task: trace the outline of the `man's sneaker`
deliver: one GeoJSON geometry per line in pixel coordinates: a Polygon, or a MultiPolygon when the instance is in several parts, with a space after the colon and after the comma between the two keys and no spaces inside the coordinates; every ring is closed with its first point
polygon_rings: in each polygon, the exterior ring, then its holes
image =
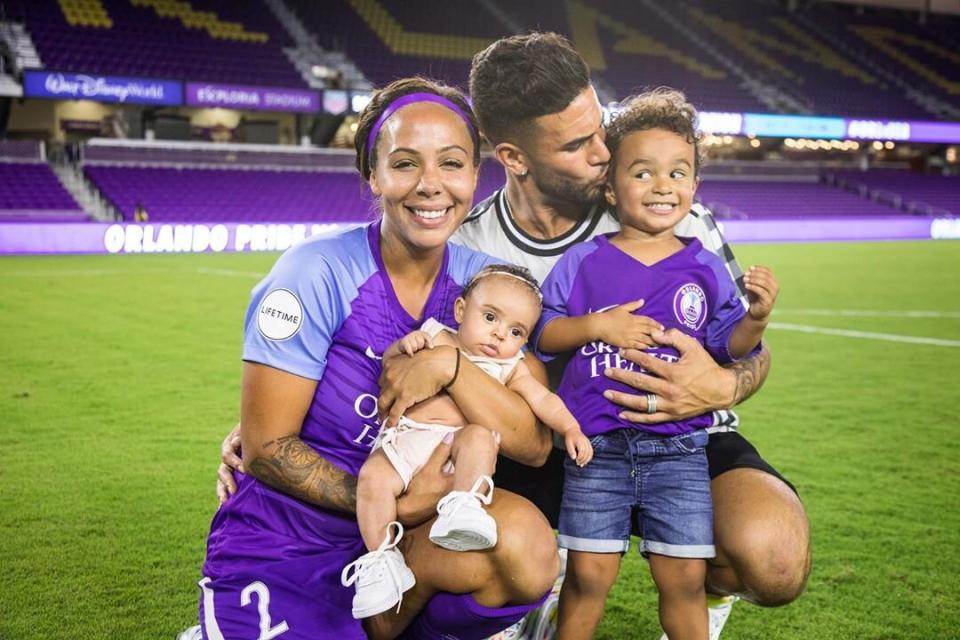
{"type": "Polygon", "coordinates": [[[367,618],[383,612],[396,605],[399,612],[403,593],[415,585],[415,578],[412,572],[407,566],[402,555],[396,548],[403,535],[403,526],[398,522],[392,522],[387,525],[387,534],[383,542],[375,551],[371,551],[344,567],[341,576],[341,584],[346,587],[356,583],[356,591],[352,607],[352,616],[357,619],[367,618]],[[391,542],[391,529],[394,525],[397,530],[396,536],[391,542]]]}
{"type": "Polygon", "coordinates": [[[492,502],[493,482],[489,476],[480,476],[469,492],[453,491],[439,501],[437,509],[439,516],[431,528],[429,536],[432,542],[446,549],[457,551],[467,551],[493,548],[497,542],[496,522],[483,508],[482,504],[488,505],[492,502]],[[480,487],[485,483],[490,487],[486,494],[480,493],[480,487]]]}
{"type": "Polygon", "coordinates": [[[709,595],[708,593],[707,601],[709,617],[709,636],[710,640],[719,640],[723,628],[732,610],[733,604],[740,599],[736,596],[728,596],[724,597],[709,595]]]}
{"type": "MultiPolygon", "coordinates": [[[[740,599],[736,596],[726,596],[724,597],[708,594],[707,599],[709,622],[709,640],[719,640],[723,628],[730,614],[733,604],[740,599]]],[[[663,634],[660,640],[668,640],[667,634],[663,634]]]]}
{"type": "Polygon", "coordinates": [[[195,625],[195,626],[188,628],[181,632],[176,636],[176,640],[202,640],[202,633],[200,625],[195,625]]]}

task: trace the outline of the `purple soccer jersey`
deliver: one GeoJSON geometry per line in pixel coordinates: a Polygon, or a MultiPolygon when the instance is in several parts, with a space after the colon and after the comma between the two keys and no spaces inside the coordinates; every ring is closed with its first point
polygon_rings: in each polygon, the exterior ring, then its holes
{"type": "MultiPolygon", "coordinates": [[[[423,320],[409,316],[397,299],[381,259],[379,222],[332,237],[305,241],[282,255],[269,275],[255,287],[246,317],[243,359],[319,381],[299,437],[330,463],[356,476],[381,428],[376,419],[381,356],[390,344],[419,327],[423,320]]],[[[238,474],[239,491],[218,511],[211,526],[201,588],[201,625],[207,638],[257,637],[265,628],[279,638],[365,638],[360,622],[351,616],[353,589],[340,586],[340,571],[365,551],[354,516],[316,507],[275,490],[249,476],[238,474]]],[[[454,327],[453,306],[467,281],[481,268],[496,261],[484,254],[451,244],[444,253],[443,266],[422,313],[454,327]]],[[[459,595],[428,604],[425,620],[444,620],[435,608],[450,609],[450,598],[457,600],[460,613],[476,627],[475,633],[492,633],[518,619],[521,614],[504,616],[505,610],[490,610],[488,629],[478,624],[472,596],[459,595]]],[[[468,634],[459,637],[484,637],[468,634]]]]}
{"type": "MultiPolygon", "coordinates": [[[[552,319],[584,315],[642,299],[645,304],[635,313],[655,319],[668,329],[675,328],[696,338],[720,364],[732,360],[728,348],[729,337],[746,310],[736,285],[720,258],[704,248],[698,239],[682,239],[686,247],[651,266],[644,265],[611,243],[612,234],[598,236],[567,251],[550,273],[543,286],[544,308],[534,339],[536,345],[544,328],[552,319]]],[[[631,387],[608,379],[603,373],[606,368],[640,369],[637,365],[619,356],[617,348],[598,340],[582,346],[570,355],[558,392],[579,422],[585,434],[591,436],[621,428],[637,428],[663,435],[674,435],[708,427],[713,423],[712,415],[706,414],[681,421],[644,425],[629,422],[618,417],[621,408],[603,397],[603,391],[609,389],[635,394],[631,387]]],[[[656,347],[647,351],[666,361],[676,361],[680,354],[672,347],[656,347]]],[[[538,351],[538,355],[547,360],[552,356],[538,351]]]]}

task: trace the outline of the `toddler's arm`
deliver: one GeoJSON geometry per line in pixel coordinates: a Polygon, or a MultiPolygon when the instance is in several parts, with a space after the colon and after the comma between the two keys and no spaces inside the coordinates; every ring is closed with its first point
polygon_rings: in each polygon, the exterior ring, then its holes
{"type": "Polygon", "coordinates": [[[643,349],[657,344],[650,338],[651,334],[663,331],[664,327],[658,322],[646,316],[634,315],[634,311],[643,306],[644,300],[627,303],[599,312],[570,317],[559,317],[549,322],[544,329],[539,340],[538,349],[545,353],[557,353],[572,350],[593,341],[600,340],[610,345],[623,348],[643,349]]]}
{"type": "Polygon", "coordinates": [[[740,321],[730,336],[729,345],[730,354],[736,358],[741,358],[747,355],[760,343],[779,291],[779,283],[770,269],[763,266],[754,265],[749,268],[744,275],[744,285],[747,290],[749,309],[747,313],[740,321]]]}
{"type": "Polygon", "coordinates": [[[580,425],[558,395],[554,393],[532,376],[526,364],[521,360],[507,383],[507,387],[519,394],[530,407],[541,422],[552,430],[564,436],[566,448],[569,455],[581,467],[587,464],[593,457],[593,450],[589,440],[582,432],[580,425]]]}

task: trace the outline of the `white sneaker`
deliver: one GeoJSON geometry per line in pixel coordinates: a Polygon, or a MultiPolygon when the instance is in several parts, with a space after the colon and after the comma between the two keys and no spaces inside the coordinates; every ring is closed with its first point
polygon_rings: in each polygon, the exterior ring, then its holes
{"type": "Polygon", "coordinates": [[[359,619],[370,617],[390,609],[395,605],[399,611],[403,593],[413,587],[416,581],[412,572],[407,566],[401,553],[395,548],[403,536],[403,526],[398,522],[392,522],[387,525],[387,534],[383,542],[375,551],[371,551],[344,567],[341,576],[341,584],[346,587],[356,583],[356,592],[352,606],[352,614],[354,618],[359,619]],[[394,525],[397,530],[396,536],[391,542],[391,529],[394,525]]]}
{"type": "Polygon", "coordinates": [[[493,548],[497,542],[496,522],[483,508],[481,504],[489,505],[492,501],[493,483],[489,476],[480,476],[469,492],[453,491],[439,501],[437,509],[439,516],[431,528],[429,537],[432,542],[446,549],[457,551],[467,551],[493,548]],[[490,487],[486,494],[480,493],[480,488],[486,482],[490,487]]]}
{"type": "Polygon", "coordinates": [[[719,640],[723,628],[732,610],[733,604],[740,599],[736,596],[717,597],[708,595],[709,631],[709,640],[719,640]]]}
{"type": "Polygon", "coordinates": [[[202,633],[200,625],[195,625],[195,626],[188,628],[181,632],[176,636],[176,640],[202,640],[202,633]]]}
{"type": "MultiPolygon", "coordinates": [[[[736,596],[729,596],[723,597],[710,595],[708,594],[707,598],[709,622],[709,640],[719,640],[723,628],[732,610],[732,606],[740,598],[736,596]]],[[[668,636],[664,633],[659,640],[668,640],[668,636]]]]}

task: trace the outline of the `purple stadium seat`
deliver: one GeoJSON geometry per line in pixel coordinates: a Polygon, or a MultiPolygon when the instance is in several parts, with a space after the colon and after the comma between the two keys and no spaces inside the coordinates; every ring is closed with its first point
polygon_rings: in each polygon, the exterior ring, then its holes
{"type": "MultiPolygon", "coordinates": [[[[84,172],[127,220],[132,220],[137,203],[143,203],[151,221],[187,221],[210,222],[216,221],[339,222],[357,222],[370,219],[376,207],[371,195],[355,171],[343,172],[219,169],[86,165],[84,172]]],[[[488,160],[481,173],[478,201],[503,183],[502,168],[488,160]]]]}
{"type": "Polygon", "coordinates": [[[58,222],[71,221],[86,221],[87,217],[71,195],[66,191],[47,163],[0,162],[0,221],[54,221],[58,222]]]}
{"type": "Polygon", "coordinates": [[[189,7],[198,12],[213,12],[222,23],[239,23],[244,31],[266,34],[267,42],[251,41],[229,37],[215,37],[205,29],[187,27],[178,17],[161,17],[153,7],[137,6],[129,0],[100,0],[113,25],[108,27],[70,25],[57,0],[8,0],[4,3],[7,16],[25,22],[45,67],[52,70],[257,85],[304,87],[303,80],[281,48],[294,45],[283,28],[263,2],[234,2],[227,0],[189,0],[189,7]]]}

